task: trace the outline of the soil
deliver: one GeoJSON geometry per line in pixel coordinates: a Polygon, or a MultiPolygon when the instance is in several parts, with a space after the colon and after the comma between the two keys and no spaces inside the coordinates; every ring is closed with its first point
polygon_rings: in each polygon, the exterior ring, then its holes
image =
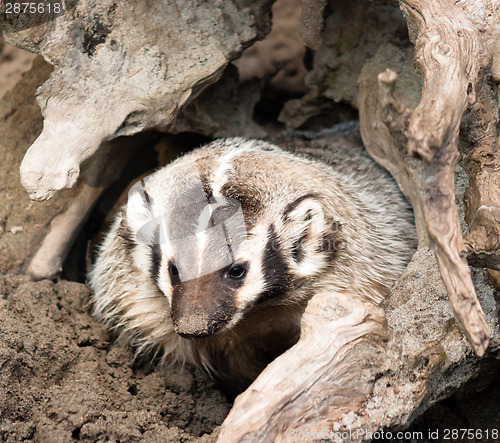
{"type": "MultiPolygon", "coordinates": [[[[29,259],[45,234],[50,220],[64,209],[76,190],[65,191],[48,202],[31,202],[20,183],[19,168],[24,153],[41,131],[42,119],[35,97],[36,88],[50,76],[51,67],[39,57],[33,57],[33,67],[22,75],[26,64],[20,61],[0,103],[0,150],[2,157],[0,170],[0,440],[9,442],[24,441],[50,442],[89,441],[156,442],[215,441],[218,427],[229,411],[230,403],[216,388],[206,374],[194,368],[175,366],[160,368],[151,363],[135,361],[133,351],[110,334],[90,316],[90,291],[85,284],[65,280],[32,282],[23,272],[29,259]]],[[[14,51],[21,55],[19,60],[25,60],[25,53],[14,51]]]]}
{"type": "Polygon", "coordinates": [[[26,51],[17,48],[7,43],[3,43],[3,48],[0,42],[0,99],[4,96],[6,92],[12,88],[19,80],[22,73],[29,70],[36,55],[26,51]]]}
{"type": "Polygon", "coordinates": [[[174,366],[163,369],[134,361],[132,349],[118,342],[112,341],[109,335],[89,314],[89,289],[83,284],[66,281],[53,282],[49,281],[31,282],[27,277],[18,275],[5,275],[0,278],[2,297],[0,304],[0,417],[0,438],[4,441],[68,442],[73,441],[137,441],[152,442],[215,441],[217,429],[227,414],[230,405],[205,374],[193,368],[174,366]]]}

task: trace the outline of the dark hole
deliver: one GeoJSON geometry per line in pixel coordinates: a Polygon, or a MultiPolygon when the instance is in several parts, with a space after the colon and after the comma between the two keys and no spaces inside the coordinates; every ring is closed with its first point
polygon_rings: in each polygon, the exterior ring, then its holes
{"type": "Polygon", "coordinates": [[[136,396],[138,392],[137,387],[135,384],[129,386],[128,391],[130,393],[134,396],[136,396]]]}
{"type": "Polygon", "coordinates": [[[80,440],[80,432],[81,428],[79,427],[74,430],[73,429],[72,435],[73,439],[78,440],[80,440]]]}

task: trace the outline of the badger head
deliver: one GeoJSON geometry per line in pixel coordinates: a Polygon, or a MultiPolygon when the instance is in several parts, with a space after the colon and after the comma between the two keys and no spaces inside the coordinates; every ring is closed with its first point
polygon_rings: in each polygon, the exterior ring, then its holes
{"type": "Polygon", "coordinates": [[[332,243],[332,222],[326,215],[321,196],[316,192],[296,186],[294,177],[286,177],[287,154],[261,142],[245,142],[233,139],[231,147],[217,146],[198,151],[159,171],[132,188],[125,213],[125,218],[143,252],[137,266],[146,269],[157,288],[168,299],[172,324],[176,333],[185,338],[204,337],[231,329],[251,311],[261,310],[271,305],[301,303],[308,296],[307,283],[328,266],[332,251],[338,243],[332,243]]]}

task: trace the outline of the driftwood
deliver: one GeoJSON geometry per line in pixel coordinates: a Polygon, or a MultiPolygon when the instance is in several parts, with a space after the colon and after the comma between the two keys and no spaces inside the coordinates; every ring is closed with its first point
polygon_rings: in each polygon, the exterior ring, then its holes
{"type": "MultiPolygon", "coordinates": [[[[468,19],[460,6],[454,6],[445,1],[440,2],[413,1],[400,3],[408,19],[411,39],[415,41],[415,62],[425,78],[420,103],[413,111],[398,101],[394,94],[397,75],[391,70],[378,75],[379,91],[377,98],[367,96],[375,86],[365,75],[360,92],[360,116],[365,144],[372,156],[382,162],[393,174],[415,209],[417,225],[422,245],[428,242],[434,247],[444,282],[457,318],[478,355],[483,355],[488,344],[489,333],[480,304],[477,299],[466,260],[466,248],[461,235],[457,209],[455,203],[454,180],[455,167],[459,156],[458,146],[460,126],[464,112],[469,108],[475,122],[470,132],[483,151],[489,151],[494,165],[496,147],[498,118],[492,111],[492,91],[485,91],[484,79],[491,62],[491,54],[486,40],[468,19]]],[[[498,256],[498,227],[481,232],[481,226],[491,226],[500,205],[500,188],[481,185],[486,174],[498,183],[494,166],[491,174],[483,170],[469,188],[468,221],[472,223],[468,236],[468,246],[472,253],[488,255],[492,264],[498,256]]],[[[473,162],[479,156],[473,153],[468,163],[473,162]]]]}
{"type": "Polygon", "coordinates": [[[140,134],[132,137],[121,137],[103,144],[95,155],[82,166],[82,178],[77,189],[77,194],[71,201],[66,209],[51,220],[48,233],[27,266],[26,272],[33,280],[52,279],[59,275],[62,270],[63,263],[71,249],[77,236],[102,193],[115,181],[119,179],[127,163],[133,156],[138,154],[138,149],[144,146],[153,137],[140,134]]]}
{"type": "MultiPolygon", "coordinates": [[[[342,16],[307,27],[302,32],[312,46],[318,47],[317,64],[308,80],[311,91],[300,101],[286,106],[282,117],[290,127],[299,125],[308,120],[300,112],[301,105],[311,110],[324,98],[351,103],[359,109],[363,139],[370,154],[391,172],[414,207],[420,250],[383,307],[354,301],[349,294],[320,294],[311,300],[302,320],[303,332],[298,343],[268,366],[249,389],[239,397],[221,429],[220,441],[287,440],[293,438],[365,441],[376,431],[407,426],[419,413],[456,390],[479,371],[479,365],[455,321],[453,311],[477,355],[499,356],[498,316],[493,293],[482,270],[474,270],[474,284],[466,258],[476,265],[500,268],[500,197],[497,84],[500,78],[499,48],[499,5],[484,1],[400,0],[414,46],[396,46],[390,34],[400,30],[395,7],[370,3],[370,11],[382,11],[388,25],[371,41],[361,28],[353,30],[361,36],[355,45],[344,44],[335,54],[329,46],[334,28],[343,26],[342,16]],[[455,171],[460,154],[470,181],[465,196],[465,218],[470,228],[463,239],[454,187],[455,171]],[[345,89],[325,88],[322,82],[340,84],[344,78],[345,89]],[[412,67],[413,56],[424,81],[412,67]],[[359,90],[353,80],[359,74],[359,90]]],[[[263,30],[268,2],[224,2],[239,20],[221,36],[209,25],[224,18],[212,11],[197,12],[185,2],[160,2],[170,13],[167,21],[174,36],[154,30],[145,39],[150,48],[169,48],[168,71],[162,63],[164,52],[139,49],[125,38],[137,18],[121,4],[111,16],[108,3],[78,2],[78,12],[93,8],[109,22],[92,20],[87,28],[81,24],[66,32],[76,20],[76,9],[70,11],[46,34],[46,23],[37,23],[34,29],[23,30],[4,22],[4,33],[12,42],[39,52],[57,66],[54,73],[38,94],[46,121],[43,133],[28,153],[22,168],[23,183],[33,198],[43,199],[74,183],[82,162],[107,140],[151,128],[172,131],[180,109],[208,85],[216,81],[230,58],[257,36],[255,26],[263,30]],[[83,94],[95,78],[102,78],[97,94],[83,94]],[[202,32],[209,32],[210,47],[198,48],[202,32]],[[214,49],[213,64],[196,57],[214,49]],[[209,21],[206,29],[195,19],[199,13],[209,21]],[[133,55],[127,63],[122,61],[125,47],[133,55]],[[68,79],[82,77],[72,90],[68,79]],[[185,54],[175,43],[186,40],[185,54]],[[56,156],[65,156],[51,172],[56,156]],[[52,144],[59,155],[45,148],[52,144]],[[107,111],[115,104],[120,112],[107,111]],[[84,53],[75,49],[79,45],[85,49],[84,53]]],[[[344,18],[346,28],[352,11],[353,23],[364,24],[365,1],[332,3],[337,14],[348,11],[344,18]]],[[[186,131],[192,124],[219,131],[221,126],[201,118],[194,105],[178,125],[186,131]]],[[[307,1],[304,18],[321,17],[325,1],[307,1]]]]}
{"type": "Polygon", "coordinates": [[[5,38],[14,44],[42,55],[55,67],[50,79],[39,88],[37,96],[44,118],[44,130],[27,152],[21,165],[21,181],[33,200],[45,200],[64,188],[71,188],[76,182],[84,162],[86,166],[80,195],[64,214],[59,215],[51,222],[51,230],[29,265],[28,272],[34,279],[51,278],[58,274],[75,237],[101,193],[119,174],[129,153],[119,154],[120,161],[113,160],[116,155],[108,153],[108,141],[123,135],[129,136],[152,128],[172,131],[180,111],[204,89],[219,79],[229,61],[236,56],[250,43],[268,30],[270,1],[250,2],[225,2],[221,8],[200,5],[193,9],[189,1],[155,2],[153,7],[145,2],[133,4],[88,0],[67,8],[64,2],[61,11],[41,14],[5,14],[6,4],[0,4],[0,27],[5,38]],[[144,23],[138,29],[136,23],[144,23]]]}
{"type": "Polygon", "coordinates": [[[74,185],[79,175],[81,164],[95,153],[103,142],[122,135],[130,135],[152,128],[167,131],[173,127],[176,118],[183,106],[193,100],[204,88],[217,80],[230,60],[234,58],[250,43],[269,29],[269,16],[270,0],[252,2],[238,1],[224,1],[217,9],[203,2],[192,8],[192,2],[185,0],[129,3],[125,2],[87,0],[71,3],[61,2],[64,6],[59,13],[33,15],[5,14],[5,2],[0,5],[0,27],[7,41],[40,54],[55,67],[52,77],[39,89],[37,96],[44,118],[44,130],[28,151],[21,166],[21,178],[23,185],[33,199],[42,200],[49,198],[57,191],[74,185]]]}

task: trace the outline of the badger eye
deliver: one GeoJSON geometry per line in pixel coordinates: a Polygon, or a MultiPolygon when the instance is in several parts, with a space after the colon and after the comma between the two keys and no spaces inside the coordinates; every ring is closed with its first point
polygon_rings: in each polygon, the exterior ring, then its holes
{"type": "Polygon", "coordinates": [[[233,279],[239,279],[243,278],[246,274],[247,271],[245,267],[241,265],[235,265],[228,269],[227,276],[233,279]]]}
{"type": "Polygon", "coordinates": [[[177,277],[179,274],[177,267],[172,263],[170,263],[168,267],[168,270],[171,277],[177,277]]]}

